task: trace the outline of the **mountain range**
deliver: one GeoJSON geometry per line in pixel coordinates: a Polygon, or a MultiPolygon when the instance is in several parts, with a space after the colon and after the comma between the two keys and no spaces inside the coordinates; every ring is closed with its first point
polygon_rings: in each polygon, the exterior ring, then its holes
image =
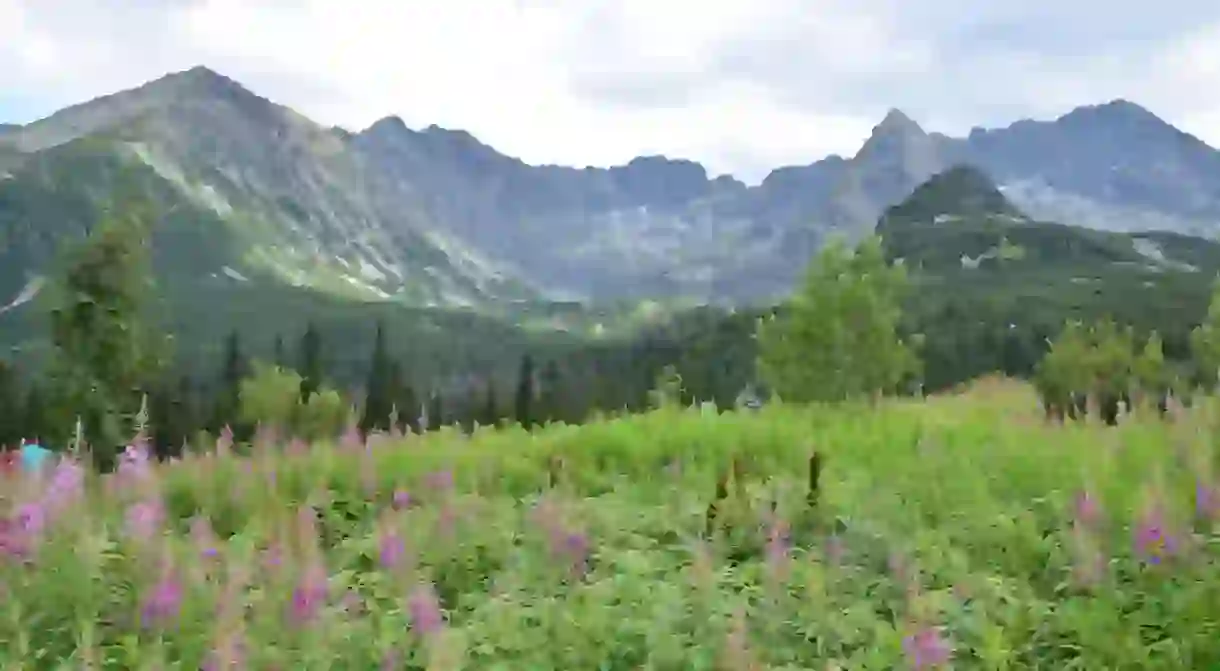
{"type": "Polygon", "coordinates": [[[412,129],[390,116],[359,132],[325,126],[261,97],[221,74],[199,67],[71,107],[29,124],[0,126],[0,303],[17,305],[34,295],[60,244],[93,226],[120,179],[134,184],[161,205],[162,216],[153,238],[158,277],[169,292],[214,291],[256,285],[290,287],[358,301],[498,311],[550,303],[657,300],[736,304],[765,302],[788,291],[810,257],[831,234],[854,238],[872,231],[879,218],[933,176],[960,165],[971,165],[1019,210],[1035,220],[1064,222],[1104,231],[1159,231],[1209,237],[1220,231],[1220,153],[1128,100],[1081,107],[1050,121],[1021,120],[1003,129],[973,129],[965,138],[927,132],[899,110],[889,111],[856,154],[774,169],[758,186],[717,175],[693,161],[648,155],[608,169],[530,165],[496,151],[463,130],[412,129]]]}

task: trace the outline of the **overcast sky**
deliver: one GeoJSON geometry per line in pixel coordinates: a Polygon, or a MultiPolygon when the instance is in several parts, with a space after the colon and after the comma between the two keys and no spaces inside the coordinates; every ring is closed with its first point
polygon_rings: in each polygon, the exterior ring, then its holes
{"type": "Polygon", "coordinates": [[[202,63],[320,122],[359,129],[386,115],[400,115],[412,128],[434,124],[469,130],[484,142],[529,162],[603,166],[654,153],[700,160],[714,173],[730,172],[754,182],[773,166],[809,163],[830,153],[852,154],[889,107],[901,108],[927,129],[960,135],[974,126],[1001,126],[1021,117],[1052,118],[1076,106],[1127,97],[1215,146],[1220,146],[1220,3],[1208,0],[430,0],[0,0],[0,121],[27,122],[61,107],[202,63]]]}

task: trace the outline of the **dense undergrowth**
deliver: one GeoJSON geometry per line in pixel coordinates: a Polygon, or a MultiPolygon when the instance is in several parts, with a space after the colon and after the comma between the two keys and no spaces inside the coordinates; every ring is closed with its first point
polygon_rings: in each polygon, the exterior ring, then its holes
{"type": "Polygon", "coordinates": [[[950,397],[834,410],[773,406],[751,415],[672,410],[574,427],[433,434],[309,446],[266,439],[247,457],[213,453],[155,467],[131,450],[118,474],[99,480],[63,465],[43,483],[6,483],[8,521],[1,529],[0,661],[5,668],[496,669],[886,669],[918,667],[968,669],[1220,669],[1220,513],[1211,447],[1220,416],[1209,402],[1164,422],[1135,415],[1118,427],[1044,425],[1031,391],[1003,387],[950,397]],[[822,466],[815,498],[810,496],[810,456],[817,451],[822,466]],[[708,508],[720,494],[715,516],[708,536],[708,508]]]}

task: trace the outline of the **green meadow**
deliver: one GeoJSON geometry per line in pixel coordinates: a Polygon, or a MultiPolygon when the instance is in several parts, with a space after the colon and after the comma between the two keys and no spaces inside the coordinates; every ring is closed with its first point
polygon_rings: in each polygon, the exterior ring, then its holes
{"type": "Polygon", "coordinates": [[[0,661],[5,669],[482,669],[529,670],[844,669],[1220,669],[1220,504],[1212,446],[1220,428],[1220,406],[1207,399],[1166,419],[1137,410],[1114,428],[1088,422],[1046,423],[1034,392],[1022,384],[991,380],[956,395],[835,407],[770,405],[755,413],[715,413],[679,407],[572,427],[478,429],[472,436],[448,430],[417,436],[382,435],[311,445],[263,436],[245,448],[225,444],[162,466],[143,459],[137,442],[114,474],[99,476],[66,462],[40,480],[11,478],[3,485],[5,523],[0,529],[0,661]]]}

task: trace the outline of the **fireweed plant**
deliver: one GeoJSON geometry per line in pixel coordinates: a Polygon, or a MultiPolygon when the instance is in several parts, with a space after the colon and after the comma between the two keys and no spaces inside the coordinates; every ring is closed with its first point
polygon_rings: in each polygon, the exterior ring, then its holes
{"type": "Polygon", "coordinates": [[[8,479],[0,492],[0,661],[5,669],[896,669],[1220,669],[1220,508],[1212,443],[1220,433],[1220,416],[1210,402],[1166,421],[1136,414],[1117,427],[1045,425],[1026,389],[1003,393],[833,409],[772,406],[757,413],[716,415],[673,408],[579,427],[436,432],[423,436],[347,436],[331,445],[310,445],[265,434],[240,451],[224,436],[219,445],[173,463],[155,464],[140,439],[132,442],[115,473],[98,477],[67,458],[42,477],[8,479]],[[812,496],[806,471],[816,450],[822,470],[812,496]]]}

